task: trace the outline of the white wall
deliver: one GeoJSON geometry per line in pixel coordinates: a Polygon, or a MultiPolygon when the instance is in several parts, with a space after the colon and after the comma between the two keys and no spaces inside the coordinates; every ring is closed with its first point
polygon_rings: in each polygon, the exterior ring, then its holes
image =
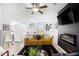
{"type": "MultiPolygon", "coordinates": [[[[56,30],[54,25],[57,21],[55,13],[54,15],[51,15],[49,16],[47,15],[46,17],[42,17],[41,18],[39,17],[39,18],[32,18],[32,19],[29,19],[29,18],[23,18],[23,19],[21,19],[21,21],[20,20],[18,20],[18,23],[21,23],[16,25],[20,25],[25,23],[28,23],[29,24],[29,23],[35,23],[35,24],[39,22],[44,22],[45,24],[52,24],[52,29],[50,29],[50,31],[48,31],[49,36],[50,35],[51,37],[53,36],[53,39],[54,39],[55,43],[57,43],[58,40],[57,39],[59,38],[57,36],[58,36],[58,30],[57,29],[56,30]],[[27,19],[28,19],[28,20],[27,19]]],[[[17,30],[15,30],[17,34],[18,33],[18,36],[16,37],[17,40],[24,38],[24,35],[21,33],[28,32],[28,30],[26,31],[21,26],[19,26],[19,28],[15,25],[15,27],[17,27],[17,30]],[[21,34],[20,36],[19,34],[21,34]],[[20,38],[21,37],[21,38],[20,38]],[[18,38],[18,39],[17,38],[18,38]]],[[[42,31],[46,31],[43,28],[42,31]]],[[[38,30],[34,29],[35,32],[38,30]]],[[[29,30],[32,30],[32,29],[29,29],[29,30]]]]}

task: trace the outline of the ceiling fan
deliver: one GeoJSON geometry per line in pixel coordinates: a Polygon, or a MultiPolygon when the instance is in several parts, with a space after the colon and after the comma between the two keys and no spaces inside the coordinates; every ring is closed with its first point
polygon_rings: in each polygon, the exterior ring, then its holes
{"type": "Polygon", "coordinates": [[[32,8],[27,7],[29,8],[24,8],[27,9],[32,9],[32,14],[34,14],[34,12],[38,12],[42,14],[45,14],[39,9],[47,8],[47,5],[41,6],[40,7],[40,3],[32,3],[31,6],[32,4],[32,8]]]}

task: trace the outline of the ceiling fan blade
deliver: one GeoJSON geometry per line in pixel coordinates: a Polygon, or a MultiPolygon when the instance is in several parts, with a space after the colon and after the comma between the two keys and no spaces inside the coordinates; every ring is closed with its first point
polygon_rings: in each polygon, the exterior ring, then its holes
{"type": "Polygon", "coordinates": [[[38,8],[47,8],[47,5],[43,5],[45,6],[41,6],[38,8]]]}
{"type": "Polygon", "coordinates": [[[33,9],[31,8],[24,8],[27,9],[33,9]]]}
{"type": "Polygon", "coordinates": [[[43,12],[39,10],[37,11],[40,12],[42,15],[43,13],[43,12]]]}
{"type": "Polygon", "coordinates": [[[57,3],[52,3],[55,5],[57,3]]]}
{"type": "Polygon", "coordinates": [[[30,13],[33,14],[34,14],[34,12],[30,13]]]}

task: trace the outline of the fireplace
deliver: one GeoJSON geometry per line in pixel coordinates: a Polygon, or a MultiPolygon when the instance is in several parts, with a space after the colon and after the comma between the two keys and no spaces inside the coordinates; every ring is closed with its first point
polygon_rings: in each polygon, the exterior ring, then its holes
{"type": "Polygon", "coordinates": [[[63,41],[72,45],[76,47],[77,35],[71,34],[61,34],[60,39],[60,40],[64,40],[63,41]]]}

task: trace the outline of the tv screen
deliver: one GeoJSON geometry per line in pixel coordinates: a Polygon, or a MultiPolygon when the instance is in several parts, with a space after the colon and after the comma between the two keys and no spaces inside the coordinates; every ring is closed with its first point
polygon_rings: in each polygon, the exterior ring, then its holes
{"type": "Polygon", "coordinates": [[[72,24],[74,20],[74,18],[73,13],[71,9],[68,9],[65,11],[57,17],[58,19],[59,25],[72,24]]]}

